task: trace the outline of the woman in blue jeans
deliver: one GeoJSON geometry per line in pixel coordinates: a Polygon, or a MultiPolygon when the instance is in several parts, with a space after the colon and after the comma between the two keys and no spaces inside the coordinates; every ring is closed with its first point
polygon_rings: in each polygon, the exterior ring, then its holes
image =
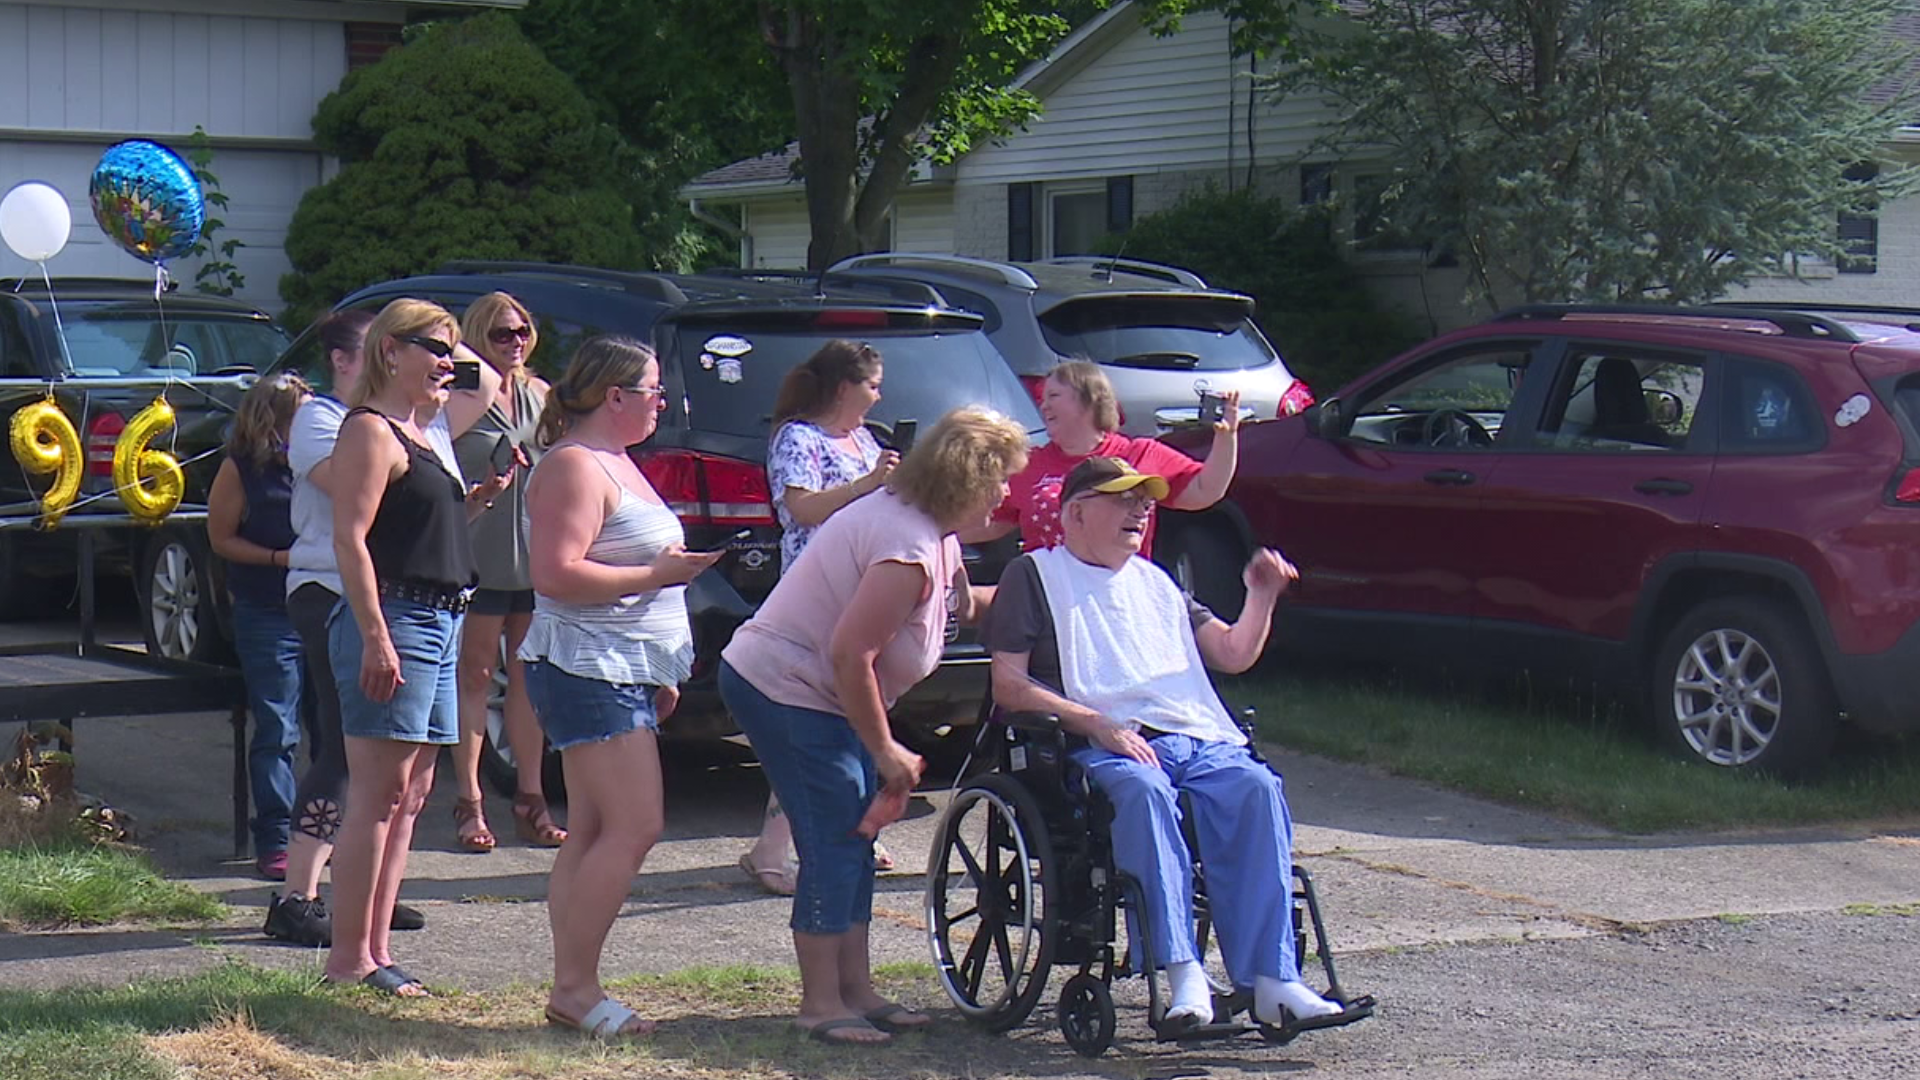
{"type": "Polygon", "coordinates": [[[232,605],[235,642],[255,724],[248,752],[252,800],[256,811],[252,824],[256,870],[270,880],[284,879],[295,786],[295,752],[300,742],[304,699],[309,697],[300,641],[287,611],[285,587],[289,554],[295,538],[290,515],[293,480],[286,453],[291,418],[312,392],[298,375],[286,373],[256,383],[242,399],[222,464],[209,492],[207,527],[211,549],[229,564],[226,579],[232,605]]]}

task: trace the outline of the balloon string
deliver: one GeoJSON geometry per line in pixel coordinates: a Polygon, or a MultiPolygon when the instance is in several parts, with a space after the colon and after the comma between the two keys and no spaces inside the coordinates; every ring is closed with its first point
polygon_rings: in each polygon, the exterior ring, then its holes
{"type": "MultiPolygon", "coordinates": [[[[164,351],[161,358],[164,369],[164,381],[160,399],[165,400],[175,383],[175,367],[171,360],[171,354],[176,345],[168,327],[163,295],[171,279],[164,262],[155,260],[155,298],[161,341],[164,351]]],[[[178,424],[169,428],[167,442],[168,450],[177,454],[178,424]]]]}
{"type": "Polygon", "coordinates": [[[42,259],[39,264],[47,290],[48,299],[54,318],[61,355],[67,371],[72,371],[72,360],[64,329],[64,325],[58,307],[46,261],[42,259]]]}

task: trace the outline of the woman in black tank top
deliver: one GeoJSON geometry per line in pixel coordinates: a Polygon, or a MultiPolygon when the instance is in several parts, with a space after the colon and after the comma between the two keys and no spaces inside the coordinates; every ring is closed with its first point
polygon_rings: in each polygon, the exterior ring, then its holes
{"type": "Polygon", "coordinates": [[[445,309],[424,301],[403,298],[388,305],[366,331],[366,362],[333,453],[335,550],[345,592],[329,623],[329,651],[339,697],[349,776],[344,816],[333,855],[332,944],[325,975],[331,981],[362,982],[403,997],[426,994],[420,981],[396,966],[388,948],[391,917],[417,816],[431,789],[436,750],[459,739],[455,682],[461,616],[476,578],[464,484],[432,448],[417,417],[445,400],[458,326],[445,309]]]}

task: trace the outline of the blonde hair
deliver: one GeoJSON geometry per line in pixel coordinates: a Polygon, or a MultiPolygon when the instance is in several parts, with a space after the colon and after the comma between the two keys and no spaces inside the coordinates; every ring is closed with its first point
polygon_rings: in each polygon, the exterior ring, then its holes
{"type": "Polygon", "coordinates": [[[657,363],[654,352],[647,346],[631,338],[599,335],[584,342],[570,361],[566,370],[550,387],[539,419],[536,438],[541,447],[551,446],[565,436],[577,419],[592,413],[604,404],[610,387],[635,387],[649,364],[657,363]]]}
{"type": "Polygon", "coordinates": [[[1047,377],[1074,391],[1085,406],[1091,410],[1094,425],[1101,433],[1112,433],[1120,428],[1120,416],[1117,397],[1108,378],[1098,364],[1084,360],[1070,360],[1058,364],[1050,370],[1047,377]]]}
{"type": "Polygon", "coordinates": [[[233,428],[226,442],[229,457],[249,462],[257,468],[263,468],[278,460],[285,460],[287,435],[294,415],[301,403],[311,395],[311,388],[303,378],[293,372],[282,372],[258,381],[244,394],[238,406],[233,428]]]}
{"type": "Polygon", "coordinates": [[[394,376],[393,355],[404,343],[400,339],[412,336],[425,336],[434,330],[444,328],[450,332],[449,344],[458,344],[461,339],[459,324],[445,308],[429,301],[403,297],[387,304],[366,329],[363,348],[365,357],[360,376],[348,396],[348,404],[355,406],[363,405],[386,390],[394,376]]]}
{"type": "Polygon", "coordinates": [[[476,300],[465,310],[460,325],[462,336],[473,349],[491,362],[484,348],[493,346],[489,334],[505,311],[511,310],[518,313],[530,332],[526,342],[523,365],[515,371],[515,377],[523,380],[528,377],[528,371],[539,342],[537,325],[529,310],[512,295],[503,291],[495,291],[476,300]]]}
{"type": "Polygon", "coordinates": [[[888,486],[891,491],[938,522],[948,523],[996,498],[1007,479],[1025,467],[1028,451],[1027,432],[1006,416],[977,406],[964,406],[947,413],[918,441],[891,475],[888,486]]]}

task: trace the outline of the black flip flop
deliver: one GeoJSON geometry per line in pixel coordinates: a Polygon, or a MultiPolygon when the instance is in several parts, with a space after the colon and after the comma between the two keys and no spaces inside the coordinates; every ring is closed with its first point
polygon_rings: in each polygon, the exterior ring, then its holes
{"type": "Polygon", "coordinates": [[[924,1030],[932,1026],[932,1018],[920,1011],[898,1003],[887,1003],[865,1013],[864,1020],[873,1027],[890,1034],[924,1030]],[[909,1015],[927,1017],[921,1023],[904,1023],[898,1018],[909,1015]]]}
{"type": "Polygon", "coordinates": [[[861,1017],[842,1017],[802,1028],[810,1039],[827,1044],[841,1046],[882,1046],[892,1042],[892,1035],[861,1017]],[[879,1040],[858,1040],[834,1037],[834,1031],[862,1030],[880,1031],[889,1037],[879,1040]]]}
{"type": "Polygon", "coordinates": [[[398,997],[421,996],[403,994],[402,991],[409,986],[419,986],[424,993],[424,984],[408,976],[394,965],[382,968],[377,968],[362,978],[360,983],[383,993],[398,997]]]}

